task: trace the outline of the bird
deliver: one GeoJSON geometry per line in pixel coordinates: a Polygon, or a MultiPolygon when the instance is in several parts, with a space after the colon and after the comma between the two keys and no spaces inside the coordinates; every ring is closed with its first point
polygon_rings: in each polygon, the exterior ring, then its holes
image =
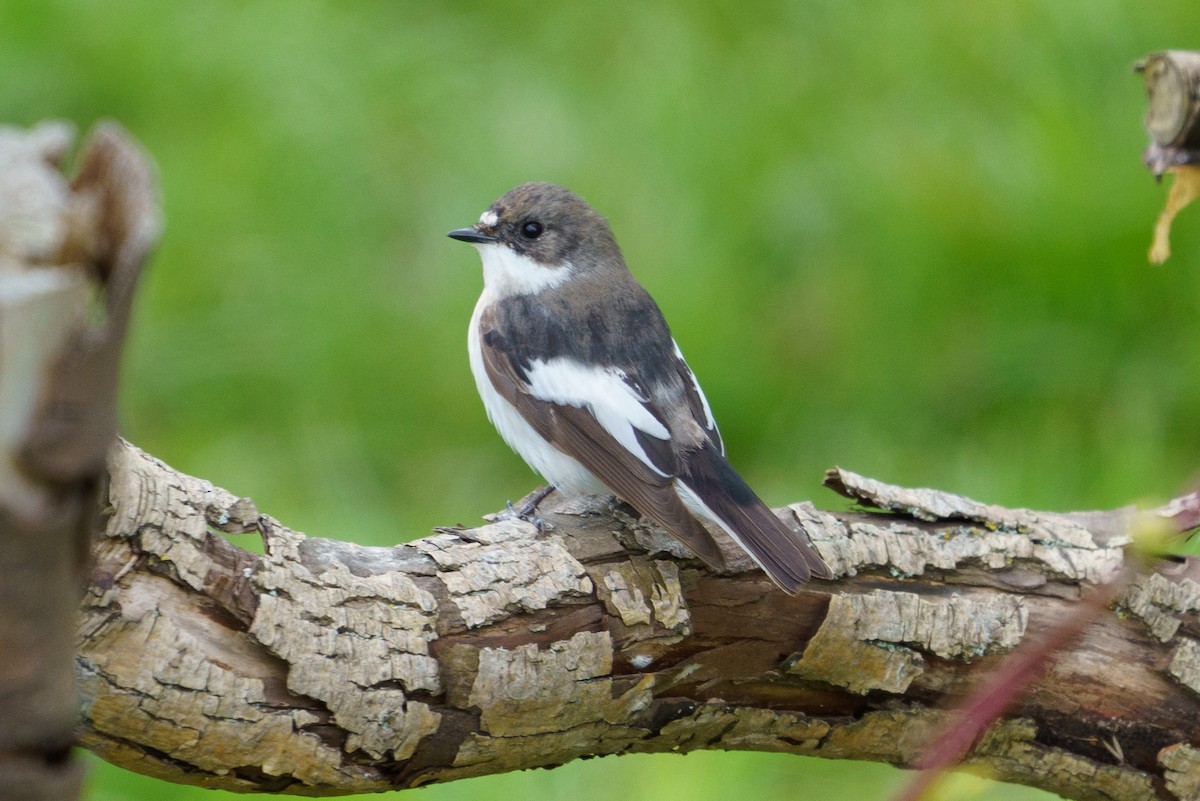
{"type": "Polygon", "coordinates": [[[690,548],[708,566],[719,572],[728,569],[717,537],[728,536],[758,564],[779,588],[793,595],[812,577],[833,578],[816,549],[775,515],[730,465],[709,403],[674,338],[658,305],[631,273],[607,221],[580,196],[555,184],[535,182],[518,185],[491,204],[474,225],[449,231],[448,237],[472,244],[481,256],[484,287],[472,314],[468,334],[469,363],[487,415],[507,444],[563,496],[616,496],[690,548]]]}

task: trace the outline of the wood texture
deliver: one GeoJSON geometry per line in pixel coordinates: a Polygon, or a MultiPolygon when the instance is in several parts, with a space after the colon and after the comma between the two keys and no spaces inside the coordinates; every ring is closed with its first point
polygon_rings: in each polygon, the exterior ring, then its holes
{"type": "MultiPolygon", "coordinates": [[[[748,563],[716,576],[672,539],[619,506],[548,500],[538,512],[552,530],[505,518],[475,529],[450,529],[389,549],[306,537],[259,513],[250,501],[173,470],[126,443],[111,454],[108,508],[80,630],[78,665],[85,698],[84,743],[107,760],[169,780],[230,789],[324,795],[398,788],[562,762],[589,755],[737,748],[913,764],[956,702],[1021,644],[1035,643],[1098,584],[1121,574],[1133,511],[1069,516],[994,507],[931,490],[904,490],[837,470],[829,483],[875,511],[824,512],[805,502],[779,512],[810,538],[839,578],[788,598],[748,563]],[[238,536],[263,538],[265,557],[234,546],[238,536]]],[[[1138,577],[1073,645],[1056,654],[1051,668],[975,746],[966,764],[997,778],[1038,786],[1078,799],[1183,799],[1198,780],[1200,564],[1189,560],[1138,577]]]]}

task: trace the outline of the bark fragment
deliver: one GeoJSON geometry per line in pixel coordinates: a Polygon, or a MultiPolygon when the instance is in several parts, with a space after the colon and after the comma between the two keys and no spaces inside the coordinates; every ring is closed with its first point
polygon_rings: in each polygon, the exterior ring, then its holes
{"type": "Polygon", "coordinates": [[[1175,582],[1156,572],[1137,577],[1125,591],[1119,602],[1123,608],[1146,622],[1154,636],[1163,642],[1169,642],[1174,637],[1182,624],[1184,615],[1190,615],[1200,609],[1200,584],[1186,576],[1175,582]]]}
{"type": "Polygon", "coordinates": [[[345,749],[351,751],[361,749],[376,760],[387,754],[397,761],[411,757],[421,739],[437,730],[441,717],[426,704],[408,699],[415,692],[442,693],[437,660],[430,656],[430,645],[436,638],[437,604],[435,598],[404,573],[357,574],[335,559],[313,568],[300,556],[301,534],[275,530],[267,540],[268,554],[253,575],[252,584],[259,592],[258,608],[247,634],[289,665],[287,688],[297,694],[318,700],[331,712],[331,722],[348,733],[345,749]]]}
{"type": "Polygon", "coordinates": [[[1163,749],[1159,756],[1159,761],[1165,770],[1166,787],[1173,796],[1181,801],[1200,798],[1200,749],[1181,743],[1163,749]]]}
{"type": "Polygon", "coordinates": [[[469,627],[478,627],[507,617],[513,610],[536,611],[563,597],[588,595],[592,588],[585,569],[555,536],[529,542],[532,523],[503,520],[486,529],[476,531],[469,540],[457,534],[439,534],[421,541],[414,547],[433,558],[440,569],[438,577],[450,594],[450,598],[469,627]],[[516,550],[510,546],[515,542],[526,542],[528,547],[516,550]]]}
{"type": "Polygon", "coordinates": [[[824,681],[863,695],[873,689],[902,694],[924,670],[922,651],[947,659],[968,659],[989,653],[1010,651],[1021,639],[1027,619],[1021,599],[1005,596],[976,600],[955,593],[948,598],[926,599],[917,594],[877,590],[867,595],[844,594],[832,597],[825,621],[800,658],[787,666],[787,672],[802,678],[824,681]]]}
{"type": "MultiPolygon", "coordinates": [[[[1073,520],[1069,516],[1021,509],[1012,509],[981,503],[957,494],[937,490],[904,488],[867,478],[839,467],[827,472],[824,484],[839,493],[868,505],[895,512],[928,522],[962,520],[982,525],[989,529],[1021,532],[1035,542],[1092,549],[1097,545],[1087,527],[1073,520]]],[[[1120,545],[1129,544],[1126,539],[1115,544],[1120,545]]]]}
{"type": "Polygon", "coordinates": [[[1196,693],[1200,695],[1200,644],[1190,639],[1181,639],[1172,654],[1168,669],[1168,673],[1175,679],[1196,693]]]}

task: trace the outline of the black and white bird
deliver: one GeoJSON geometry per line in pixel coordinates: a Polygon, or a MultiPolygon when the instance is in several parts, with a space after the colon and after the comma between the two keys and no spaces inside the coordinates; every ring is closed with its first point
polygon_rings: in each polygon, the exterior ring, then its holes
{"type": "Polygon", "coordinates": [[[530,183],[514,188],[492,204],[474,226],[450,231],[449,236],[475,245],[482,258],[484,285],[468,330],[470,366],[488,415],[505,441],[554,487],[566,495],[616,495],[680,540],[715,570],[726,566],[713,532],[723,532],[749,554],[781,589],[794,594],[811,576],[830,578],[832,574],[812,547],[779,520],[730,466],[709,405],[655,302],[630,273],[606,220],[575,193],[551,184],[530,183]]]}

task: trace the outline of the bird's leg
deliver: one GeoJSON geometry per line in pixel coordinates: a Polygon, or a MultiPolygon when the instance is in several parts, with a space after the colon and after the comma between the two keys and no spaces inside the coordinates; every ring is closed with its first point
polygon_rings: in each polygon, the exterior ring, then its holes
{"type": "Polygon", "coordinates": [[[517,512],[518,516],[524,519],[534,511],[540,503],[556,490],[553,485],[547,485],[531,495],[529,499],[517,512]]]}
{"type": "Polygon", "coordinates": [[[511,501],[506,502],[506,511],[499,516],[505,519],[515,519],[530,523],[540,531],[549,531],[553,527],[548,522],[533,514],[539,504],[555,491],[555,486],[548,485],[533,493],[520,508],[515,508],[511,501]]]}

